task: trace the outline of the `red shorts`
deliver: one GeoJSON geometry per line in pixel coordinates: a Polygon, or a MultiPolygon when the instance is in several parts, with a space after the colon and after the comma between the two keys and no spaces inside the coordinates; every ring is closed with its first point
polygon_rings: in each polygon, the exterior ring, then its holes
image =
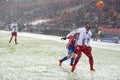
{"type": "Polygon", "coordinates": [[[17,32],[12,32],[12,36],[16,36],[17,38],[17,32]]]}
{"type": "Polygon", "coordinates": [[[77,54],[81,55],[82,53],[82,52],[87,55],[91,55],[90,48],[89,50],[88,46],[84,45],[85,46],[81,46],[77,45],[76,48],[76,50],[75,50],[77,54]]]}

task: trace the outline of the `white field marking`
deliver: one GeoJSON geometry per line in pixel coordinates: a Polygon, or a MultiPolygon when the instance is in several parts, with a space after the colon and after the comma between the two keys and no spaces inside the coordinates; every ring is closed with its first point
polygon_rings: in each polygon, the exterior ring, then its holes
{"type": "MultiPolygon", "coordinates": [[[[27,33],[23,32],[18,32],[18,36],[28,37],[37,39],[50,40],[55,41],[62,42],[66,43],[67,41],[68,40],[62,41],[64,40],[59,40],[62,38],[58,36],[47,35],[41,34],[27,33]]],[[[92,41],[91,39],[91,46],[94,47],[98,48],[105,49],[113,50],[120,51],[120,44],[111,43],[107,43],[98,41],[92,41]]],[[[12,32],[8,31],[0,31],[0,33],[4,33],[9,34],[12,32]]]]}

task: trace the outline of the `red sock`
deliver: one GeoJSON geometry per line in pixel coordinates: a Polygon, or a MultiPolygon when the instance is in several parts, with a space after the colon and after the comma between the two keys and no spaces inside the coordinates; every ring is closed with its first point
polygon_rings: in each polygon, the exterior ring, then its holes
{"type": "Polygon", "coordinates": [[[90,58],[89,61],[90,66],[90,70],[93,70],[93,58],[90,58]]]}
{"type": "Polygon", "coordinates": [[[78,57],[77,57],[74,62],[74,63],[73,65],[74,69],[77,64],[80,58],[78,57]]]}

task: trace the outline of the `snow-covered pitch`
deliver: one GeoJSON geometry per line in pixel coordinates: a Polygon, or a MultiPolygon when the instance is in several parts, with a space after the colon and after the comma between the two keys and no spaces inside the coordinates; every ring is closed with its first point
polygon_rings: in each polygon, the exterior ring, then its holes
{"type": "Polygon", "coordinates": [[[94,63],[94,67],[96,70],[97,71],[92,73],[89,71],[89,67],[88,58],[83,54],[77,66],[74,74],[72,75],[69,74],[71,67],[69,64],[70,60],[63,62],[62,67],[58,66],[58,60],[66,55],[67,55],[66,45],[66,41],[61,41],[60,38],[62,37],[54,36],[42,35],[38,34],[24,33],[18,33],[18,45],[15,45],[13,41],[9,44],[8,42],[11,35],[10,36],[10,32],[2,31],[0,31],[0,80],[120,80],[120,44],[108,43],[106,43],[98,41],[91,41],[91,45],[93,48],[92,55],[93,53],[94,63]]]}

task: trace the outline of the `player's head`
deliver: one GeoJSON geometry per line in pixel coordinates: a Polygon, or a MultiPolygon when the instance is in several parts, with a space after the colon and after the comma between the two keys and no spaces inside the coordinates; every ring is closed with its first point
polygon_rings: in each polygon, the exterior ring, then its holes
{"type": "Polygon", "coordinates": [[[89,31],[90,27],[90,22],[86,22],[85,25],[86,30],[89,31]]]}
{"type": "Polygon", "coordinates": [[[16,20],[14,18],[13,22],[16,23],[16,20]]]}

